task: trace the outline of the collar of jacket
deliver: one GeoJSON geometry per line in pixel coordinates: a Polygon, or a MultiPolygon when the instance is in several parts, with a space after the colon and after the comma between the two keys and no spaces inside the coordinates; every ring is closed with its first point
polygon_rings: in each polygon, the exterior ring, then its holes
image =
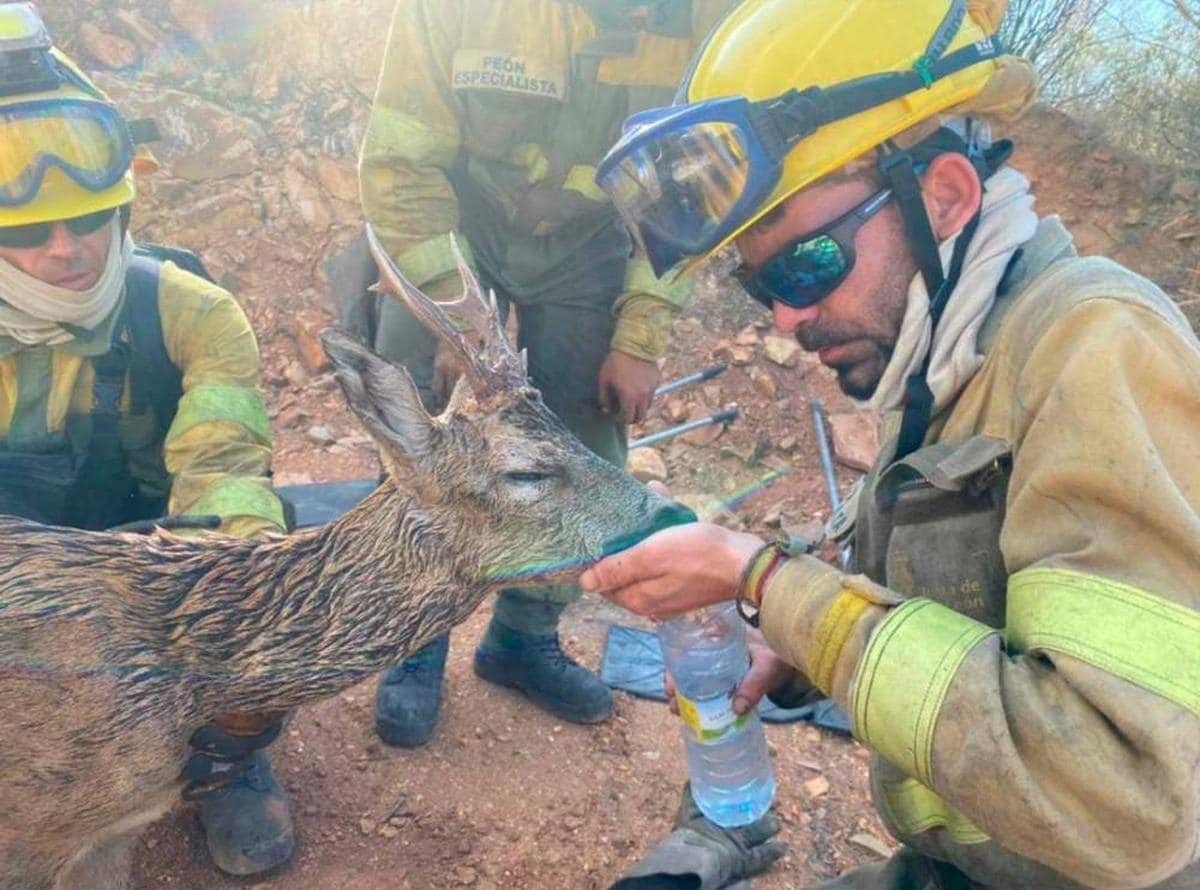
{"type": "Polygon", "coordinates": [[[1011,294],[1020,293],[1028,283],[1039,275],[1054,262],[1077,256],[1072,236],[1056,214],[1040,219],[1034,234],[1021,248],[1021,254],[1015,263],[1004,284],[1005,292],[1011,294]]]}
{"type": "MultiPolygon", "coordinates": [[[[78,330],[75,337],[64,343],[56,345],[53,349],[88,357],[92,357],[104,354],[109,351],[117,322],[124,304],[124,295],[117,302],[107,317],[97,326],[89,330],[78,330]]],[[[30,347],[8,336],[0,335],[0,359],[6,358],[30,347]]]]}

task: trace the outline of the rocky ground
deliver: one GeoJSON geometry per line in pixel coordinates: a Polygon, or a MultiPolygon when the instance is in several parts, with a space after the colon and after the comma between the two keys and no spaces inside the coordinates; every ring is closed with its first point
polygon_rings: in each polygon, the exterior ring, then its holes
{"type": "MultiPolygon", "coordinates": [[[[133,222],[140,238],[193,247],[246,308],[262,343],[266,392],[277,437],[275,472],[280,483],[367,478],[377,472],[372,447],[343,405],[315,339],[332,315],[320,266],[360,226],[354,160],[369,102],[392,0],[292,0],[268,4],[232,0],[41,0],[53,32],[133,116],[156,117],[165,138],[153,148],[162,169],[143,179],[133,222]]],[[[454,634],[444,719],[434,742],[419,751],[394,751],[378,744],[371,728],[373,686],[369,683],[302,712],[276,747],[276,763],[293,797],[300,848],[290,871],[257,882],[223,879],[210,869],[193,816],[181,809],[150,829],[139,854],[137,888],[285,888],[291,890],[426,888],[601,888],[659,839],[671,819],[684,770],[678,726],[661,705],[619,695],[616,719],[593,729],[556,723],[516,696],[475,679],[469,658],[487,620],[486,607],[454,634]]],[[[762,531],[813,534],[829,513],[808,403],[822,401],[839,442],[839,485],[844,492],[875,448],[873,422],[852,414],[824,370],[771,336],[765,316],[718,279],[709,279],[687,316],[677,320],[666,380],[720,360],[731,366],[721,378],[664,400],[641,434],[736,403],[739,419],[637,455],[639,473],[664,477],[673,490],[728,523],[762,531]]],[[[1032,176],[1042,212],[1061,212],[1086,253],[1106,253],[1155,279],[1200,321],[1200,190],[1194,177],[1152,168],[1054,111],[1040,108],[1019,126],[1016,164],[1032,176]]],[[[867,802],[865,752],[854,743],[804,726],[768,727],[779,784],[778,807],[792,853],[757,885],[768,890],[809,887],[851,865],[888,853],[889,843],[867,802]]],[[[563,632],[569,651],[595,668],[608,624],[632,619],[599,602],[585,600],[567,614],[563,632]]]]}

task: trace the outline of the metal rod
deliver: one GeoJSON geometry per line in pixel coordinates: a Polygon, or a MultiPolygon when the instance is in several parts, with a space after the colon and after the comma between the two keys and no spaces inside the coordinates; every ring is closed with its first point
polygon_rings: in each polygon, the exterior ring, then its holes
{"type": "Polygon", "coordinates": [[[706,368],[698,372],[677,379],[660,386],[654,391],[654,396],[660,396],[696,383],[703,382],[717,377],[726,370],[727,364],[718,364],[706,368]]]}
{"type": "Polygon", "coordinates": [[[697,419],[629,442],[628,449],[633,449],[653,444],[712,424],[730,422],[738,416],[738,408],[732,407],[705,417],[697,419]]]}
{"type": "Polygon", "coordinates": [[[835,474],[834,463],[825,426],[822,405],[818,400],[811,400],[810,406],[820,457],[822,468],[825,478],[830,505],[834,513],[842,507],[835,474]]]}

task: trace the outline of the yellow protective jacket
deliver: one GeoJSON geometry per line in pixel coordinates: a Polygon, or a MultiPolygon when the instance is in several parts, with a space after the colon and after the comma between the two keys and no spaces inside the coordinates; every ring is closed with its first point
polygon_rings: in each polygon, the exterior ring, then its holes
{"type": "Polygon", "coordinates": [[[597,24],[583,3],[560,0],[398,0],[394,13],[387,48],[360,160],[360,183],[364,212],[404,274],[436,299],[455,299],[459,292],[448,237],[453,230],[465,235],[476,266],[516,303],[569,298],[573,292],[599,287],[611,291],[619,317],[611,347],[643,359],[655,359],[665,351],[671,313],[686,297],[688,285],[657,281],[643,256],[627,260],[631,247],[614,209],[594,184],[595,166],[620,135],[622,122],[632,112],[668,104],[698,43],[734,0],[667,0],[649,4],[657,23],[640,30],[597,24]]]}
{"type": "MultiPolygon", "coordinates": [[[[165,262],[160,271],[158,303],[164,348],[171,362],[182,374],[182,396],[165,437],[151,409],[133,414],[129,378],[122,389],[117,426],[121,449],[128,458],[128,469],[140,493],[151,501],[167,498],[170,514],[217,514],[223,518],[222,532],[242,536],[284,529],[283,511],[268,479],[272,439],[259,389],[259,359],[256,341],[245,315],[231,296],[219,287],[165,262]]],[[[94,398],[94,363],[109,350],[119,312],[119,306],[89,340],[77,339],[55,347],[25,347],[0,336],[0,447],[11,454],[44,454],[68,448],[72,439],[86,437],[94,398]]]]}
{"type": "Polygon", "coordinates": [[[957,866],[981,886],[1001,888],[1200,887],[1200,416],[1200,345],[1177,308],[1155,286],[1104,258],[1075,258],[1069,235],[1053,218],[1043,221],[1016,268],[1016,281],[985,327],[986,361],[952,406],[936,419],[924,447],[902,463],[879,462],[858,495],[860,566],[872,575],[846,575],[808,556],[789,559],[769,580],[763,597],[762,628],[772,647],[848,710],[856,737],[876,750],[872,788],[883,819],[907,845],[957,866]]]}

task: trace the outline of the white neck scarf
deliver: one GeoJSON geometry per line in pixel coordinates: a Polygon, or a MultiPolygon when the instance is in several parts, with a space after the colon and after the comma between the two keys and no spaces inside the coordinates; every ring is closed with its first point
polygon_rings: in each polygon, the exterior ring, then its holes
{"type": "Polygon", "coordinates": [[[92,287],[85,291],[77,291],[53,286],[25,273],[4,260],[0,259],[0,322],[0,333],[28,346],[54,346],[70,341],[75,336],[61,325],[65,324],[85,329],[94,328],[108,316],[123,293],[126,269],[133,244],[127,236],[122,244],[121,227],[115,217],[110,223],[111,237],[105,269],[92,287]]]}
{"type": "MultiPolygon", "coordinates": [[[[987,180],[979,223],[965,255],[961,274],[939,321],[926,380],[934,396],[933,416],[954,400],[982,364],[985,357],[976,350],[979,332],[995,301],[997,288],[1014,252],[1034,235],[1038,222],[1028,180],[1013,168],[1004,168],[987,180]]],[[[871,399],[855,402],[859,407],[876,411],[890,411],[902,406],[906,379],[919,370],[930,347],[929,298],[922,275],[916,275],[909,287],[907,304],[894,352],[871,399]]],[[[954,238],[939,245],[943,268],[947,270],[953,250],[954,238]]]]}

